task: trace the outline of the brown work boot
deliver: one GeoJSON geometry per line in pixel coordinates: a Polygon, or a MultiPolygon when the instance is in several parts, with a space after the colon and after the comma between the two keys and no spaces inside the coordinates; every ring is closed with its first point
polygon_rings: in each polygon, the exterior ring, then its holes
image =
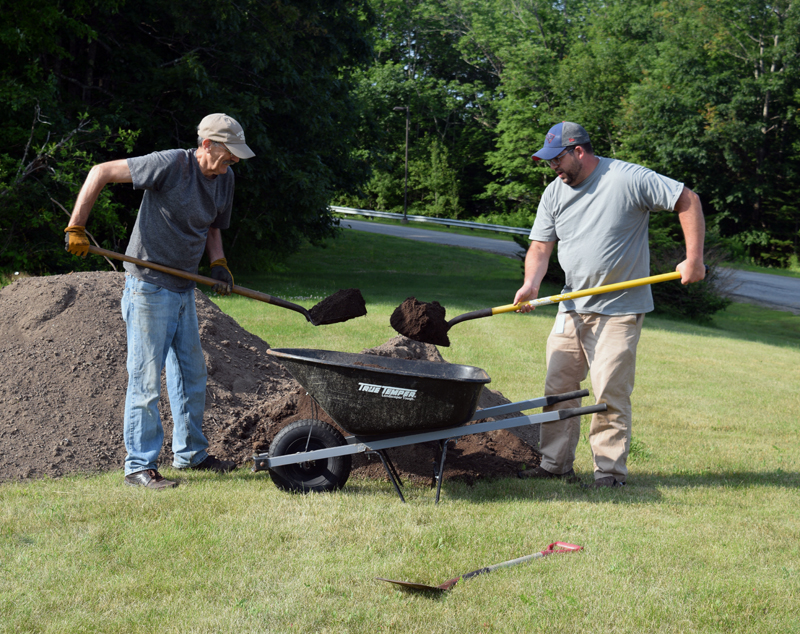
{"type": "Polygon", "coordinates": [[[522,479],[561,479],[571,483],[579,482],[579,479],[572,468],[564,474],[558,474],[550,472],[540,466],[539,466],[534,469],[528,469],[518,472],[518,477],[522,479]]]}
{"type": "Polygon", "coordinates": [[[149,469],[130,474],[125,476],[124,481],[126,485],[133,486],[140,486],[151,489],[158,490],[169,488],[173,488],[178,486],[178,482],[165,479],[156,469],[149,469]]]}

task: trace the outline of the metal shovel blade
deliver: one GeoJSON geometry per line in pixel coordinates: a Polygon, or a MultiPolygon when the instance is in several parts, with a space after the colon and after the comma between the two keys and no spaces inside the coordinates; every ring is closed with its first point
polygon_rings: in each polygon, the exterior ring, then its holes
{"type": "Polygon", "coordinates": [[[376,577],[376,580],[378,580],[394,584],[406,589],[424,591],[428,591],[436,593],[441,593],[450,589],[459,581],[460,577],[454,578],[438,586],[432,586],[420,583],[410,582],[376,577]]]}

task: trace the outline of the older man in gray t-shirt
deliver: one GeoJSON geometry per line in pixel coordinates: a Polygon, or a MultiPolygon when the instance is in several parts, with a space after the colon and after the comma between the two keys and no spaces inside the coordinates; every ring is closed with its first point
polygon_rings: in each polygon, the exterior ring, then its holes
{"type": "MultiPolygon", "coordinates": [[[[126,255],[153,262],[189,273],[196,274],[210,235],[214,238],[217,231],[229,228],[234,191],[234,174],[230,167],[212,179],[206,177],[199,162],[195,158],[195,150],[170,150],[127,159],[134,189],[145,190],[137,219],[130,237],[126,255]]],[[[127,262],[124,269],[137,278],[179,292],[194,288],[195,282],[166,273],[127,262]]]]}
{"type": "MultiPolygon", "coordinates": [[[[638,165],[595,156],[586,130],[571,121],[552,126],[534,159],[548,161],[558,177],[545,189],[530,236],[532,242],[526,255],[524,284],[515,295],[514,304],[536,298],[556,241],[559,262],[566,275],[565,293],[649,276],[648,224],[650,211],[675,210],[678,214],[686,242],[687,258],[676,267],[684,284],[702,280],[706,274],[703,262],[704,221],[699,197],[681,183],[638,165]]],[[[597,403],[607,403],[608,411],[593,415],[589,435],[594,464],[594,485],[598,487],[624,486],[627,476],[626,462],[631,440],[631,395],[634,384],[636,350],[645,313],[654,309],[649,285],[561,302],[547,345],[546,395],[580,390],[580,384],[589,373],[597,403]]],[[[577,479],[573,467],[580,430],[580,417],[542,426],[541,441],[542,462],[538,468],[520,472],[520,477],[577,479]]],[[[550,408],[558,409],[578,406],[580,401],[566,401],[550,408]]],[[[533,310],[527,305],[520,308],[521,313],[533,310]]]]}
{"type": "MultiPolygon", "coordinates": [[[[198,127],[198,148],[190,150],[172,150],[94,165],[78,195],[66,234],[68,251],[85,257],[89,246],[84,229],[97,196],[107,183],[131,183],[144,194],[126,254],[150,263],[196,274],[204,251],[210,257],[212,277],[219,281],[213,289],[224,294],[230,293],[234,282],[222,247],[221,230],[229,227],[234,189],[234,176],[231,166],[255,155],[245,143],[244,133],[237,120],[219,112],[205,117],[198,127]]],[[[164,434],[158,410],[161,371],[166,367],[166,383],[174,423],[172,441],[173,467],[228,472],[236,466],[233,462],[221,460],[207,453],[208,442],[202,431],[207,373],[199,335],[194,295],[194,282],[142,265],[125,262],[126,282],[121,306],[127,329],[129,379],[124,412],[125,484],[153,489],[177,487],[177,482],[165,479],[157,470],[164,434]]]]}

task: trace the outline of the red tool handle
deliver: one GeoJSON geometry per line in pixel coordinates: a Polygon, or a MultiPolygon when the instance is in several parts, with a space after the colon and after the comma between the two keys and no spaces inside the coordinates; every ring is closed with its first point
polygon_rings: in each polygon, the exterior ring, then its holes
{"type": "Polygon", "coordinates": [[[579,551],[583,549],[583,546],[558,541],[550,544],[542,553],[543,555],[547,555],[555,553],[565,553],[579,551]],[[560,547],[557,550],[556,547],[560,547]]]}

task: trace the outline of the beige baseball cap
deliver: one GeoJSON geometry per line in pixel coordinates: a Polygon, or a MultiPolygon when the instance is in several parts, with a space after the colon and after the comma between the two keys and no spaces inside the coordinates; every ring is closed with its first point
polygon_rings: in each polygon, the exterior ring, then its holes
{"type": "Polygon", "coordinates": [[[235,119],[223,113],[215,113],[205,116],[198,126],[197,131],[199,137],[223,143],[238,159],[248,159],[255,156],[254,152],[247,146],[243,129],[235,119]]]}

